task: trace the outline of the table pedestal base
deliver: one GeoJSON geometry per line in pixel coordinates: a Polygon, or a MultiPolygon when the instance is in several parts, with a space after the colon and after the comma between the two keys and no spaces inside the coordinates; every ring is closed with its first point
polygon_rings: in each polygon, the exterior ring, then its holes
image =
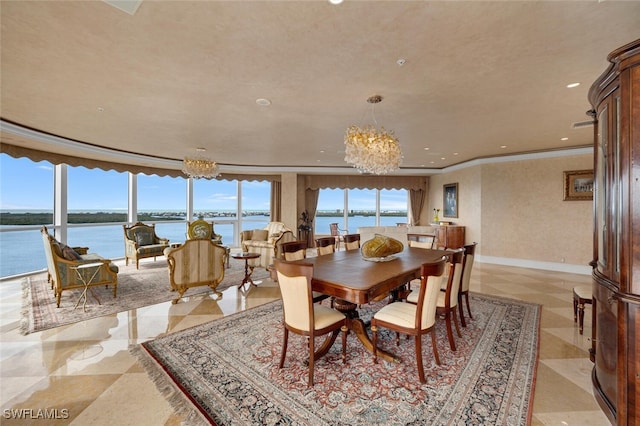
{"type": "MultiPolygon", "coordinates": [[[[347,318],[347,326],[349,330],[353,331],[363,345],[369,352],[373,353],[373,343],[366,330],[366,325],[363,320],[359,318],[356,304],[337,298],[334,301],[334,308],[343,313],[347,318]]],[[[336,331],[324,342],[315,354],[315,359],[319,358],[329,351],[339,332],[340,331],[336,331]]],[[[396,363],[402,361],[396,356],[379,348],[376,355],[388,361],[396,363]]]]}

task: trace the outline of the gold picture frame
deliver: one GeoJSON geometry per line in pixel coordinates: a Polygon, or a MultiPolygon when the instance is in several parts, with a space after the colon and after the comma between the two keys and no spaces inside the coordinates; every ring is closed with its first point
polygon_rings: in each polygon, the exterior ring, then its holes
{"type": "Polygon", "coordinates": [[[574,171],[564,171],[564,201],[576,201],[593,200],[594,174],[593,170],[578,170],[574,171]]]}

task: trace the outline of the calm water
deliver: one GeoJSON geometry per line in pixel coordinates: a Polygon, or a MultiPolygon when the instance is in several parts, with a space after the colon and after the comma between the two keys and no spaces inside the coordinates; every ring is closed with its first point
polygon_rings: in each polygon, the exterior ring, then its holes
{"type": "MultiPolygon", "coordinates": [[[[46,263],[40,230],[25,230],[27,231],[4,232],[0,233],[0,277],[10,276],[45,269],[46,263]]],[[[89,251],[97,253],[106,258],[123,258],[124,254],[123,228],[121,224],[80,227],[73,227],[68,229],[68,246],[89,246],[89,251]]],[[[182,221],[156,224],[156,233],[160,236],[168,239],[172,242],[181,242],[185,240],[186,232],[186,224],[182,221]]],[[[239,241],[234,242],[236,222],[222,222],[216,221],[215,231],[223,236],[223,245],[237,246],[239,241]]],[[[318,217],[315,225],[316,233],[323,234],[329,234],[329,223],[338,222],[343,229],[343,217],[318,217]]],[[[349,218],[348,231],[355,233],[358,227],[375,225],[375,217],[367,217],[357,216],[349,218]]],[[[263,216],[243,217],[243,229],[264,228],[269,220],[263,216]]],[[[380,217],[380,226],[393,226],[398,222],[405,222],[407,217],[380,217]]]]}

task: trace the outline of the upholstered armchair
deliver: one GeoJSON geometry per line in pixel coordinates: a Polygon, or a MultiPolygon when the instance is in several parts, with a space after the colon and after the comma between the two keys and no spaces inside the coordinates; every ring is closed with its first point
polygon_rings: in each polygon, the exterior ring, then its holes
{"type": "Polygon", "coordinates": [[[192,239],[201,238],[210,239],[216,244],[222,244],[222,235],[215,233],[214,224],[206,221],[203,219],[199,219],[193,222],[187,222],[187,238],[192,239]]]}
{"type": "Polygon", "coordinates": [[[48,270],[48,279],[51,284],[58,308],[60,306],[62,291],[79,288],[84,288],[86,282],[87,286],[112,285],[113,289],[113,296],[116,298],[118,266],[113,263],[109,259],[105,259],[94,253],[88,253],[88,247],[70,247],[58,241],[48,233],[47,228],[43,226],[41,230],[48,270]],[[87,268],[87,276],[83,277],[83,272],[78,267],[89,264],[96,266],[87,268]]]}
{"type": "Polygon", "coordinates": [[[139,259],[153,257],[155,261],[157,256],[162,256],[164,251],[169,245],[169,240],[165,238],[161,238],[156,235],[155,228],[155,224],[151,225],[147,225],[141,222],[138,222],[131,226],[123,225],[125,248],[125,263],[128,267],[129,260],[135,261],[137,270],[139,267],[139,259]]]}
{"type": "Polygon", "coordinates": [[[241,244],[243,252],[253,252],[258,253],[262,256],[254,260],[249,260],[249,265],[253,267],[260,266],[266,269],[273,263],[273,259],[280,257],[280,244],[287,242],[296,240],[292,231],[280,222],[270,222],[264,229],[246,230],[241,232],[241,244]]]}
{"type": "Polygon", "coordinates": [[[227,254],[226,249],[208,239],[192,239],[186,241],[181,246],[165,248],[164,253],[167,260],[169,269],[169,279],[172,290],[178,291],[179,297],[172,301],[175,305],[189,288],[208,285],[220,298],[222,294],[215,289],[223,281],[225,271],[224,264],[227,254]]]}

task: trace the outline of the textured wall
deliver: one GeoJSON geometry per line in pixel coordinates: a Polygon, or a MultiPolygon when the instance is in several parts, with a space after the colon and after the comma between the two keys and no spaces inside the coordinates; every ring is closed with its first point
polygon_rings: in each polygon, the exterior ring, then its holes
{"type": "Polygon", "coordinates": [[[442,208],[442,184],[459,182],[459,219],[450,219],[457,224],[466,225],[466,242],[479,241],[478,252],[483,256],[520,259],[542,262],[564,263],[574,265],[587,265],[592,259],[592,201],[563,201],[563,172],[571,170],[592,169],[593,157],[589,155],[572,156],[515,161],[480,165],[432,177],[430,186],[429,209],[442,208]]]}

